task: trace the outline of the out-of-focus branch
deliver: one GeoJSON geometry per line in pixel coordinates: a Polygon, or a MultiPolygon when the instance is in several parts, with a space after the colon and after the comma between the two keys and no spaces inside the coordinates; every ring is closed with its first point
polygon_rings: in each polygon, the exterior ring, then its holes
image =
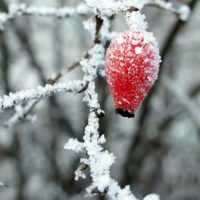
{"type": "Polygon", "coordinates": [[[179,16],[179,17],[182,21],[186,21],[189,17],[190,13],[190,9],[187,5],[183,5],[179,8],[177,8],[173,5],[174,4],[170,2],[166,2],[162,0],[149,0],[143,5],[148,6],[152,6],[157,7],[164,10],[172,12],[179,16]]]}
{"type": "Polygon", "coordinates": [[[183,107],[186,111],[194,123],[200,133],[200,109],[198,105],[189,97],[183,89],[183,87],[179,86],[177,82],[176,82],[171,78],[167,77],[163,75],[162,75],[160,79],[160,81],[164,87],[174,95],[178,101],[183,107]]]}
{"type": "Polygon", "coordinates": [[[200,84],[199,84],[195,86],[191,89],[190,93],[190,97],[194,98],[200,91],[200,84]]]}
{"type": "Polygon", "coordinates": [[[79,93],[85,90],[87,83],[84,81],[79,80],[75,81],[71,81],[66,84],[67,83],[59,83],[52,85],[47,84],[45,87],[39,86],[38,85],[37,89],[31,89],[18,92],[14,93],[10,93],[9,95],[5,95],[1,98],[0,96],[0,109],[1,111],[5,109],[6,108],[21,104],[26,102],[30,100],[43,99],[47,97],[51,96],[55,94],[70,92],[77,92],[79,93]]]}
{"type": "Polygon", "coordinates": [[[26,4],[22,4],[16,5],[18,4],[12,4],[9,6],[8,13],[6,13],[0,12],[0,28],[3,29],[3,24],[9,20],[10,19],[18,17],[23,15],[36,16],[55,17],[60,19],[69,18],[73,18],[81,16],[88,16],[92,15],[90,8],[83,3],[80,3],[76,8],[66,7],[66,6],[61,8],[49,7],[42,6],[40,7],[33,6],[27,7],[26,4]]]}
{"type": "Polygon", "coordinates": [[[4,126],[8,127],[12,127],[15,124],[20,122],[25,119],[28,121],[34,122],[35,121],[37,116],[35,115],[30,115],[31,110],[33,109],[35,105],[40,101],[38,100],[34,100],[33,102],[29,102],[25,107],[23,107],[20,105],[15,106],[15,110],[16,110],[15,114],[6,121],[4,122],[4,126]]]}
{"type": "MultiPolygon", "coordinates": [[[[37,104],[40,100],[34,100],[33,102],[29,102],[25,107],[21,107],[20,110],[20,112],[16,112],[12,117],[5,122],[4,123],[5,126],[10,127],[14,124],[18,123],[27,118],[27,120],[34,121],[35,117],[35,115],[29,117],[29,115],[33,109],[37,104]]],[[[50,78],[47,79],[47,84],[54,85],[56,81],[66,73],[78,66],[80,61],[84,58],[87,58],[89,56],[88,52],[93,46],[94,45],[90,46],[86,52],[84,52],[80,59],[73,63],[69,66],[67,68],[63,69],[55,75],[54,75],[50,78]]]]}
{"type": "Polygon", "coordinates": [[[38,72],[38,74],[43,85],[46,83],[46,79],[44,75],[43,68],[43,67],[38,60],[35,54],[29,38],[29,35],[25,32],[27,31],[23,29],[18,26],[12,21],[11,21],[15,32],[20,41],[27,51],[28,55],[30,59],[30,61],[34,67],[38,72]]]}
{"type": "Polygon", "coordinates": [[[73,69],[77,67],[82,59],[87,58],[88,58],[89,55],[88,52],[94,45],[91,45],[86,52],[84,52],[80,59],[76,61],[69,66],[67,68],[63,69],[56,74],[52,76],[53,77],[47,79],[47,84],[51,84],[51,85],[53,84],[61,77],[66,73],[73,69]]]}

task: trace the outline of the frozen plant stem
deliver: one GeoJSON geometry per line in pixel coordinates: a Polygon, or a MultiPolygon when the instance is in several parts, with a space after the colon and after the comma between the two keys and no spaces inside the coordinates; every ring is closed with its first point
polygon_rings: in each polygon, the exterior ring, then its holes
{"type": "Polygon", "coordinates": [[[59,83],[52,85],[47,84],[45,87],[38,86],[37,89],[23,90],[19,92],[13,93],[8,94],[10,95],[5,95],[2,97],[0,97],[0,111],[10,107],[24,103],[30,100],[34,100],[43,99],[47,97],[51,96],[55,94],[70,92],[81,92],[86,89],[85,88],[87,84],[86,82],[79,80],[75,81],[71,81],[66,84],[67,83],[59,83]]]}
{"type": "Polygon", "coordinates": [[[9,20],[10,19],[18,17],[24,15],[35,16],[54,17],[61,19],[68,18],[75,18],[81,16],[88,16],[92,15],[92,13],[89,7],[83,3],[79,4],[76,8],[67,7],[65,6],[61,8],[50,7],[40,6],[42,7],[30,6],[31,7],[25,6],[27,5],[22,3],[18,5],[16,4],[10,4],[8,13],[0,12],[0,28],[3,29],[4,29],[3,24],[9,20]]]}
{"type": "MultiPolygon", "coordinates": [[[[15,124],[27,118],[33,109],[37,104],[40,100],[39,99],[37,100],[32,101],[34,102],[29,102],[25,107],[21,107],[21,112],[17,112],[10,118],[5,122],[4,123],[5,126],[10,127],[14,124],[15,124]]],[[[52,85],[56,83],[56,81],[66,73],[70,71],[78,66],[79,66],[79,62],[83,59],[88,57],[89,56],[88,52],[93,46],[94,45],[90,46],[86,52],[84,52],[80,59],[73,63],[69,66],[67,68],[63,69],[55,75],[50,78],[47,79],[47,84],[48,84],[52,85]]]]}

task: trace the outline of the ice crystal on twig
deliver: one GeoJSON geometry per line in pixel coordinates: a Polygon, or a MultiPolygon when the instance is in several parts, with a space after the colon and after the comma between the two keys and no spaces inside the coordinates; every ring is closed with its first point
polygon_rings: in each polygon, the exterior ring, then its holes
{"type": "Polygon", "coordinates": [[[11,107],[15,105],[21,104],[30,100],[43,99],[47,97],[51,96],[55,94],[63,93],[68,92],[80,92],[85,89],[86,83],[80,80],[76,80],[78,81],[72,81],[67,84],[65,83],[59,83],[52,85],[47,84],[45,87],[39,86],[35,89],[23,90],[19,92],[13,93],[8,94],[10,95],[5,95],[2,97],[0,97],[0,110],[2,111],[3,109],[11,107]]]}

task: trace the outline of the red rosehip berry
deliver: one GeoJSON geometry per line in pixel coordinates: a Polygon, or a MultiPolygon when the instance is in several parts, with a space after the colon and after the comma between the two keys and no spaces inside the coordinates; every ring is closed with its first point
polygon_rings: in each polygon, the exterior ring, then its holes
{"type": "Polygon", "coordinates": [[[106,66],[107,80],[111,91],[113,96],[116,107],[116,113],[120,114],[126,117],[134,117],[134,113],[138,110],[143,100],[154,83],[158,75],[160,59],[158,45],[155,38],[152,33],[145,31],[138,31],[128,30],[118,34],[116,38],[112,40],[110,45],[106,53],[106,66]]]}

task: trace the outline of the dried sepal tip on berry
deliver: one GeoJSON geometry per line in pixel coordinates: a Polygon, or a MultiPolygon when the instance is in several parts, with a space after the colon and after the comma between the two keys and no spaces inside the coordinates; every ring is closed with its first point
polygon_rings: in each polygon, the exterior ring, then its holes
{"type": "Polygon", "coordinates": [[[106,53],[106,68],[107,78],[108,84],[112,93],[116,107],[116,113],[117,113],[125,117],[134,117],[135,112],[138,110],[141,104],[145,97],[157,78],[159,67],[160,59],[158,45],[156,40],[152,33],[150,33],[144,30],[140,31],[127,30],[118,34],[116,38],[112,40],[110,45],[106,53]]]}

